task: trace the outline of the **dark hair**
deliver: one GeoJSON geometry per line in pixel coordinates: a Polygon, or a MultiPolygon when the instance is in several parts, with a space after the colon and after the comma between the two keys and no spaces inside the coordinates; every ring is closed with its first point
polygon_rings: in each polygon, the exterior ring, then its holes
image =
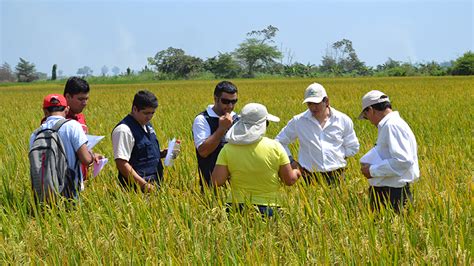
{"type": "Polygon", "coordinates": [[[86,80],[83,79],[78,77],[70,77],[67,81],[65,85],[65,87],[63,95],[70,94],[71,96],[74,95],[81,93],[89,93],[90,89],[89,85],[86,80]]]}
{"type": "Polygon", "coordinates": [[[47,107],[46,110],[51,113],[54,112],[60,112],[64,111],[66,107],[62,106],[49,106],[51,107],[47,107]]]}
{"type": "Polygon", "coordinates": [[[214,96],[219,97],[221,96],[223,92],[229,93],[230,94],[234,94],[238,92],[237,87],[232,83],[228,81],[220,81],[216,86],[214,92],[214,96]]]}
{"type": "Polygon", "coordinates": [[[136,93],[134,97],[133,104],[139,111],[149,107],[156,108],[158,107],[158,101],[155,95],[151,92],[147,90],[141,90],[136,93]]]}

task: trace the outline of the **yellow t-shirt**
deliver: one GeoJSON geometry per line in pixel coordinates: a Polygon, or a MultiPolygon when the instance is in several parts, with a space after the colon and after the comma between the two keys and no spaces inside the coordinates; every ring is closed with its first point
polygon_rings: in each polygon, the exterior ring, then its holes
{"type": "Polygon", "coordinates": [[[247,145],[226,144],[219,154],[216,164],[219,165],[227,166],[230,176],[231,193],[226,201],[230,203],[242,203],[249,202],[253,204],[275,206],[279,206],[279,195],[282,184],[278,173],[280,166],[290,163],[287,154],[279,142],[265,137],[263,137],[260,141],[247,145]]]}

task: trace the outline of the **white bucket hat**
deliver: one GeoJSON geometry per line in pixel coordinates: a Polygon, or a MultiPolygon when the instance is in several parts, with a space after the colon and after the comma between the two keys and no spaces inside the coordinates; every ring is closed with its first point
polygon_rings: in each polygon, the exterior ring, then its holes
{"type": "Polygon", "coordinates": [[[320,103],[326,96],[327,98],[327,94],[324,88],[321,84],[317,83],[312,83],[314,84],[309,85],[305,91],[303,104],[308,102],[315,103],[320,103]]]}
{"type": "Polygon", "coordinates": [[[249,103],[243,107],[240,114],[240,118],[228,131],[225,137],[228,142],[232,144],[243,145],[250,144],[260,140],[266,131],[266,121],[279,122],[280,120],[279,118],[273,115],[268,113],[267,109],[264,105],[256,103],[249,103]]]}
{"type": "Polygon", "coordinates": [[[388,102],[390,101],[388,96],[382,92],[377,90],[372,90],[363,96],[362,101],[362,110],[358,118],[359,119],[364,119],[364,115],[363,113],[366,108],[375,104],[384,102],[388,102]]]}

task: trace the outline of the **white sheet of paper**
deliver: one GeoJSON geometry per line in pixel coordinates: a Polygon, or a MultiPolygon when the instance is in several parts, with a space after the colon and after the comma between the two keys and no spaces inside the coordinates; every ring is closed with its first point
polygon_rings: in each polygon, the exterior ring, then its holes
{"type": "Polygon", "coordinates": [[[173,151],[176,140],[174,137],[173,139],[169,141],[168,146],[168,151],[164,161],[165,166],[171,166],[172,164],[172,159],[173,151]]]}
{"type": "Polygon", "coordinates": [[[360,158],[360,163],[365,164],[376,165],[382,163],[383,160],[382,159],[379,155],[375,147],[370,150],[364,155],[360,158]]]}
{"type": "Polygon", "coordinates": [[[98,136],[86,134],[88,141],[87,146],[89,150],[92,150],[93,147],[101,141],[104,137],[105,136],[98,136]]]}
{"type": "Polygon", "coordinates": [[[107,158],[102,158],[98,163],[94,162],[93,169],[93,176],[96,177],[106,164],[107,164],[108,160],[107,158]]]}

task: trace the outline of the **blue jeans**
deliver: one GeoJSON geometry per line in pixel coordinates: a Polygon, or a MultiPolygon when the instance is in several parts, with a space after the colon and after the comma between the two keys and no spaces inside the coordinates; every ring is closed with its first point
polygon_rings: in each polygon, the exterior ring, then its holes
{"type": "MultiPolygon", "coordinates": [[[[275,206],[260,205],[254,204],[253,207],[255,207],[262,216],[263,217],[272,217],[277,213],[279,212],[280,208],[281,207],[275,206]]],[[[241,203],[234,204],[228,203],[226,205],[226,212],[229,213],[235,211],[242,213],[244,210],[248,210],[248,205],[241,203]]]]}

